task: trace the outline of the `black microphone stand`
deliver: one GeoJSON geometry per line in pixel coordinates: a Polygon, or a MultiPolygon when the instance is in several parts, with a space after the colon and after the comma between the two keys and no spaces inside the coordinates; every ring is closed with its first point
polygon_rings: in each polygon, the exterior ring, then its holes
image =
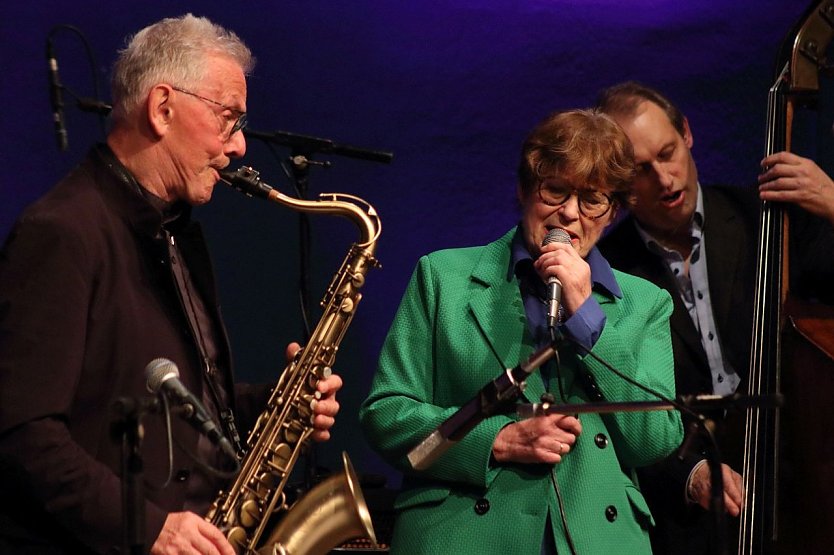
{"type": "MultiPolygon", "coordinates": [[[[105,117],[109,114],[112,108],[109,104],[99,100],[100,94],[100,88],[98,74],[98,66],[92,49],[84,33],[77,26],[66,24],[58,24],[51,28],[47,36],[47,50],[52,59],[56,58],[52,41],[59,31],[69,31],[75,34],[83,44],[91,69],[94,98],[82,97],[62,83],[57,83],[60,92],[68,92],[76,101],[77,108],[84,112],[98,114],[102,134],[106,135],[105,117]]],[[[65,136],[63,145],[59,145],[59,149],[63,151],[67,149],[67,137],[65,136]]]]}
{"type": "Polygon", "coordinates": [[[119,397],[113,406],[117,416],[111,431],[113,439],[121,444],[121,471],[122,525],[122,552],[137,555],[145,553],[145,518],[143,472],[143,461],[141,449],[144,430],[141,422],[143,415],[158,411],[158,401],[154,398],[119,397]]]}
{"type": "Polygon", "coordinates": [[[329,139],[283,131],[263,132],[254,130],[247,127],[243,131],[246,138],[258,139],[265,142],[289,147],[301,155],[309,156],[315,153],[333,154],[352,158],[384,163],[390,163],[393,158],[393,154],[389,152],[362,148],[335,142],[329,139]]]}
{"type": "Polygon", "coordinates": [[[722,461],[719,448],[712,432],[709,419],[704,416],[704,411],[727,410],[756,407],[761,408],[776,408],[784,403],[781,395],[765,395],[753,396],[736,393],[728,396],[708,395],[683,395],[674,400],[619,402],[598,402],[558,405],[550,403],[521,404],[515,407],[515,413],[524,418],[555,413],[564,414],[630,412],[639,412],[661,410],[678,410],[696,417],[690,422],[682,446],[679,450],[678,457],[683,459],[698,434],[702,434],[707,441],[704,454],[711,474],[710,505],[714,526],[713,535],[717,552],[722,555],[727,555],[727,538],[722,467],[722,461]]]}
{"type": "MultiPolygon", "coordinates": [[[[310,166],[329,168],[332,164],[328,161],[317,161],[312,158],[316,153],[331,154],[377,162],[390,163],[393,157],[393,153],[366,149],[338,143],[328,139],[282,131],[265,132],[244,128],[243,133],[247,138],[261,140],[270,145],[274,144],[290,147],[289,168],[282,162],[282,166],[294,185],[299,199],[307,200],[309,186],[310,166]]],[[[311,233],[308,214],[299,212],[300,258],[299,292],[303,323],[302,338],[305,344],[310,336],[310,324],[311,320],[309,284],[310,278],[310,255],[311,233]]]]}
{"type": "Polygon", "coordinates": [[[452,444],[456,443],[485,418],[493,415],[515,413],[524,418],[556,413],[577,415],[581,413],[643,412],[658,410],[676,410],[694,417],[677,455],[682,459],[700,432],[707,438],[705,454],[711,477],[710,506],[714,519],[713,539],[720,555],[727,555],[723,476],[720,452],[704,411],[725,410],[751,407],[776,408],[783,404],[782,394],[750,396],[737,393],[724,397],[716,395],[683,395],[670,399],[627,376],[596,355],[587,347],[571,339],[572,343],[616,375],[660,400],[654,401],[607,402],[603,401],[569,404],[554,404],[551,395],[544,396],[541,403],[515,404],[525,389],[525,380],[532,372],[558,353],[556,346],[563,336],[555,326],[550,326],[551,344],[533,354],[527,361],[501,375],[481,389],[476,396],[440,425],[427,437],[409,451],[408,460],[414,470],[424,470],[433,464],[452,444]]]}
{"type": "MultiPolygon", "coordinates": [[[[303,320],[302,341],[305,345],[311,334],[311,323],[310,278],[312,234],[308,213],[302,212],[298,213],[299,221],[299,280],[298,284],[300,305],[303,320]]],[[[325,168],[331,167],[329,162],[316,162],[310,159],[311,153],[305,152],[301,147],[293,147],[289,161],[293,181],[299,199],[308,200],[310,165],[318,165],[325,168]]]]}
{"type": "Polygon", "coordinates": [[[476,395],[442,423],[427,437],[408,452],[407,457],[414,470],[422,470],[429,467],[454,444],[461,440],[478,424],[486,418],[498,414],[507,414],[515,411],[517,401],[525,390],[527,377],[551,358],[558,355],[555,345],[547,345],[534,353],[525,361],[514,368],[506,370],[479,390],[476,395]]]}
{"type": "MultiPolygon", "coordinates": [[[[694,435],[700,434],[707,439],[704,453],[710,473],[710,508],[713,518],[713,538],[717,551],[721,555],[728,555],[726,515],[724,500],[724,484],[722,466],[722,459],[718,445],[712,432],[712,421],[700,414],[698,419],[690,423],[687,434],[694,435]]],[[[682,459],[685,455],[682,449],[678,456],[682,459]]]]}
{"type": "MultiPolygon", "coordinates": [[[[311,165],[330,169],[332,164],[328,161],[317,161],[312,158],[316,153],[331,154],[377,162],[390,163],[393,157],[393,153],[366,149],[338,143],[327,139],[283,131],[265,132],[244,128],[243,133],[247,138],[261,140],[270,145],[275,144],[290,148],[289,171],[283,160],[281,165],[295,186],[297,197],[302,200],[307,200],[311,165]]],[[[299,300],[303,323],[302,340],[305,346],[311,335],[310,269],[311,265],[311,228],[308,214],[299,212],[299,300]]],[[[316,481],[317,457],[315,446],[311,444],[307,451],[305,474],[304,478],[305,489],[309,491],[316,481]]]]}

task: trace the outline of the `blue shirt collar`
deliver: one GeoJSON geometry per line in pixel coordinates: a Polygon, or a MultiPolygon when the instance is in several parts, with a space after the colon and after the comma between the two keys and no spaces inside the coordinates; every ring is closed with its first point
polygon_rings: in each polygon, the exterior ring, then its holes
{"type": "MultiPolygon", "coordinates": [[[[693,245],[698,244],[701,240],[703,231],[705,215],[704,216],[703,194],[700,184],[698,184],[696,206],[690,226],[690,231],[693,245]]],[[[634,225],[645,246],[650,250],[661,255],[664,251],[668,251],[656,238],[642,227],[635,217],[633,219],[634,225]]]]}
{"type": "MultiPolygon", "coordinates": [[[[597,290],[597,286],[601,287],[609,294],[618,298],[622,298],[622,293],[609,264],[595,245],[586,258],[591,270],[591,279],[594,289],[597,290]]],[[[522,229],[519,223],[511,244],[511,262],[509,272],[510,279],[517,274],[517,270],[528,264],[532,270],[533,259],[528,251],[524,239],[522,229]]]]}

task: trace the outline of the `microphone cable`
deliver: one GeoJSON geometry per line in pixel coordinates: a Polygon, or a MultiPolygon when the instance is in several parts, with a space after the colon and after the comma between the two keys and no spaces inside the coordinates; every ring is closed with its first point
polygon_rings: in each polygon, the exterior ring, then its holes
{"type": "MultiPolygon", "coordinates": [[[[718,453],[717,441],[709,429],[704,423],[705,417],[675,399],[671,399],[649,387],[642,384],[618,370],[583,344],[569,335],[563,334],[554,326],[549,328],[551,338],[555,353],[555,376],[563,403],[568,401],[563,388],[562,377],[559,356],[559,352],[554,345],[561,340],[566,340],[577,347],[617,376],[641,390],[661,400],[670,404],[680,411],[696,419],[689,431],[694,431],[697,426],[706,431],[710,446],[714,453],[718,453]]],[[[556,476],[556,470],[555,466],[550,473],[552,484],[557,497],[562,525],[565,532],[565,538],[572,555],[576,555],[577,551],[568,525],[562,492],[556,476]]],[[[683,458],[684,448],[688,443],[684,441],[678,457],[683,458]]]]}
{"type": "Polygon", "coordinates": [[[146,486],[153,491],[160,491],[170,485],[173,475],[173,439],[169,401],[165,395],[159,395],[157,398],[161,401],[164,418],[165,426],[167,448],[168,470],[165,480],[160,484],[155,484],[145,480],[146,486]]]}
{"type": "Polygon", "coordinates": [[[202,460],[194,453],[182,444],[180,440],[174,437],[171,419],[171,405],[167,395],[161,394],[154,397],[154,402],[147,410],[152,413],[162,413],[164,425],[167,449],[167,474],[162,483],[153,483],[146,478],[144,482],[145,486],[154,491],[161,491],[170,485],[173,478],[173,471],[174,463],[173,450],[174,444],[195,463],[198,467],[208,475],[223,479],[230,479],[236,476],[240,468],[240,461],[235,458],[232,462],[234,467],[228,471],[215,468],[202,460]]]}
{"type": "Polygon", "coordinates": [[[615,367],[594,353],[586,346],[577,340],[568,336],[567,340],[606,368],[614,374],[630,384],[660,400],[668,403],[681,412],[689,415],[697,420],[703,419],[704,417],[676,399],[669,398],[650,387],[644,385],[615,368],[615,367]]]}
{"type": "Polygon", "coordinates": [[[236,476],[240,468],[240,464],[238,460],[234,459],[234,469],[227,471],[218,469],[203,461],[193,452],[184,445],[179,439],[174,437],[172,429],[171,416],[171,406],[167,395],[162,394],[156,397],[162,402],[162,410],[164,417],[166,439],[167,447],[168,469],[167,475],[164,481],[160,484],[146,483],[149,488],[155,491],[160,491],[169,486],[173,477],[173,448],[174,444],[193,461],[195,465],[208,475],[218,478],[230,480],[236,476]]]}

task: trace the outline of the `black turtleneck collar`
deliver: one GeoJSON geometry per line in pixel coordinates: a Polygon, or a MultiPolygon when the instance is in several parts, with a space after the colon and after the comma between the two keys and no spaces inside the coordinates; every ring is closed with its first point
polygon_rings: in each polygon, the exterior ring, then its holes
{"type": "Polygon", "coordinates": [[[142,196],[161,217],[161,225],[170,231],[181,229],[190,221],[191,208],[187,203],[180,201],[169,202],[159,197],[140,184],[130,171],[116,156],[107,143],[98,144],[95,150],[101,160],[121,182],[134,192],[142,196]]]}

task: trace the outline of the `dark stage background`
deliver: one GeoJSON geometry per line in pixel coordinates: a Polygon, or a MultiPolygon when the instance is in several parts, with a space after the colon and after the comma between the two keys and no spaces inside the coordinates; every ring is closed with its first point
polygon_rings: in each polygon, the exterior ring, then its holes
{"type": "MultiPolygon", "coordinates": [[[[97,117],[66,107],[70,149],[62,153],[55,147],[49,102],[45,55],[46,34],[57,24],[73,24],[86,35],[97,62],[92,69],[80,39],[68,30],[55,33],[54,43],[63,84],[81,96],[93,96],[93,72],[101,81],[104,99],[109,101],[109,68],[125,36],[158,19],[190,12],[204,15],[236,31],[257,55],[258,64],[249,84],[250,127],[259,130],[282,130],[322,137],[358,147],[394,152],[390,165],[322,155],[333,167],[312,172],[310,193],[343,191],[364,198],[378,209],[384,226],[377,254],[384,267],[369,274],[364,299],[342,346],[338,367],[345,380],[334,440],[318,449],[320,463],[335,468],[339,451],[348,450],[359,473],[385,474],[394,488],[400,477],[370,451],[357,425],[357,410],[368,389],[382,341],[418,257],[435,249],[491,242],[517,221],[514,172],[521,142],[530,128],[551,110],[591,105],[599,89],[625,79],[639,79],[668,93],[690,118],[702,182],[753,185],[763,151],[766,97],[781,39],[808,5],[798,0],[536,0],[525,1],[443,0],[416,2],[306,0],[302,1],[188,2],[181,0],[104,2],[80,1],[6,2],[0,10],[0,38],[4,86],[0,90],[3,176],[0,180],[0,238],[5,238],[17,214],[69,170],[103,134],[97,117]]],[[[297,297],[298,215],[285,207],[247,198],[219,184],[212,203],[197,210],[212,247],[240,379],[270,380],[283,368],[283,346],[302,335],[297,297]]],[[[344,219],[313,216],[313,294],[317,302],[357,233],[344,219]]],[[[262,143],[250,141],[244,162],[258,169],[268,182],[291,194],[276,155],[262,143]]]]}

